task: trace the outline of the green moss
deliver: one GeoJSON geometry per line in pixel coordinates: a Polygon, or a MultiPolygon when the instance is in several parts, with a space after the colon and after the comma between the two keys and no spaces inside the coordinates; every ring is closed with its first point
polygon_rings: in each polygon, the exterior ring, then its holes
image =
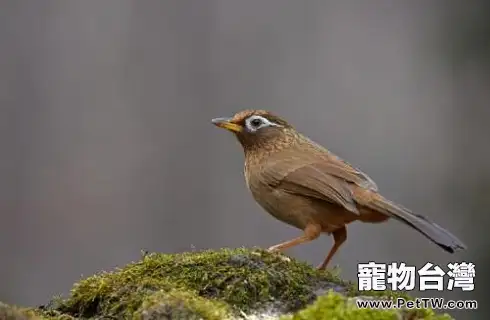
{"type": "Polygon", "coordinates": [[[230,311],[228,305],[218,301],[205,299],[192,293],[178,290],[172,290],[168,292],[161,291],[152,295],[144,301],[138,311],[134,312],[133,319],[138,320],[163,319],[187,319],[191,320],[195,319],[220,320],[230,318],[230,311]]]}
{"type": "Polygon", "coordinates": [[[38,316],[35,311],[25,308],[20,308],[13,306],[8,305],[0,302],[0,319],[5,320],[49,320],[45,318],[38,316]]]}
{"type": "Polygon", "coordinates": [[[423,309],[406,311],[402,311],[394,309],[389,310],[371,309],[359,309],[354,302],[351,301],[346,297],[337,293],[331,292],[323,296],[319,297],[315,303],[293,315],[281,317],[281,320],[327,320],[331,319],[342,320],[387,320],[410,319],[441,320],[449,320],[452,318],[447,315],[437,315],[431,310],[423,309]]]}
{"type": "MultiPolygon", "coordinates": [[[[396,311],[361,310],[348,304],[349,297],[366,296],[381,296],[394,299],[399,297],[413,299],[406,294],[388,291],[382,292],[359,292],[352,283],[341,280],[336,271],[327,271],[321,272],[304,263],[277,253],[272,254],[260,249],[251,249],[239,248],[172,254],[145,254],[140,260],[110,272],[103,272],[81,280],[74,285],[69,296],[64,299],[56,298],[47,306],[30,313],[33,317],[37,316],[43,320],[103,319],[139,319],[143,320],[160,319],[203,319],[216,320],[228,318],[232,315],[258,313],[266,309],[273,309],[280,313],[290,313],[299,312],[293,317],[283,319],[330,319],[333,314],[335,319],[392,319],[396,311]],[[316,300],[317,296],[331,290],[338,293],[331,293],[316,300]]],[[[415,319],[446,319],[436,317],[431,310],[418,310],[406,314],[415,319]]]]}
{"type": "Polygon", "coordinates": [[[22,312],[16,308],[2,303],[0,303],[0,319],[12,320],[29,319],[37,319],[34,317],[29,317],[27,316],[22,312]]]}
{"type": "Polygon", "coordinates": [[[176,254],[153,254],[145,255],[142,260],[130,264],[113,272],[104,272],[82,280],[74,286],[68,299],[62,302],[56,309],[61,312],[76,316],[90,317],[103,314],[117,317],[130,315],[138,309],[146,298],[157,291],[174,289],[187,290],[203,297],[219,300],[231,305],[235,312],[259,308],[262,305],[276,301],[287,311],[298,309],[315,299],[314,287],[320,283],[329,283],[342,286],[341,281],[327,272],[321,273],[303,263],[258,249],[254,250],[240,248],[231,250],[207,251],[176,254]]]}

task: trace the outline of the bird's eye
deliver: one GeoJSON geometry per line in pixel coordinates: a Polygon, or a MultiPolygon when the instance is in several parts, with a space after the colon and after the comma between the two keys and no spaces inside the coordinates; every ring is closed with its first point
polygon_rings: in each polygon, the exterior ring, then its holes
{"type": "Polygon", "coordinates": [[[262,123],[262,121],[258,118],[256,118],[252,120],[251,119],[250,123],[253,127],[257,127],[261,125],[262,123]]]}

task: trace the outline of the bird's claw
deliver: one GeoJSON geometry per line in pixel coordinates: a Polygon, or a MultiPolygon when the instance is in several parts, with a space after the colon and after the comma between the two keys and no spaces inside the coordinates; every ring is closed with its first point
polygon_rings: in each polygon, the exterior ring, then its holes
{"type": "Polygon", "coordinates": [[[320,271],[324,271],[326,268],[326,266],[322,264],[319,265],[315,268],[320,271]]]}
{"type": "Polygon", "coordinates": [[[271,253],[278,252],[280,251],[277,246],[272,246],[268,248],[267,251],[271,253]]]}

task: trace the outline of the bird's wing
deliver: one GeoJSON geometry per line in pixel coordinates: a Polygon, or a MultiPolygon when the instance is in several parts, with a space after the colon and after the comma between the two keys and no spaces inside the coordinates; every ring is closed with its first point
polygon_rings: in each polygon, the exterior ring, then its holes
{"type": "Polygon", "coordinates": [[[347,182],[352,183],[360,187],[373,191],[378,191],[378,188],[375,182],[368,176],[358,169],[341,159],[329,153],[328,157],[328,161],[321,161],[314,165],[318,166],[324,172],[330,174],[347,182]]]}
{"type": "Polygon", "coordinates": [[[324,158],[320,159],[307,154],[297,154],[272,160],[268,162],[267,166],[262,168],[262,177],[271,187],[280,189],[287,192],[335,203],[354,213],[359,214],[351,188],[350,183],[359,184],[363,181],[360,177],[351,171],[339,166],[336,162],[328,161],[324,158]]]}
{"type": "Polygon", "coordinates": [[[305,154],[306,157],[313,156],[313,162],[319,162],[319,165],[324,172],[332,175],[344,180],[349,183],[352,183],[358,186],[371,191],[378,191],[378,188],[375,182],[367,175],[357,168],[351,165],[351,164],[332,153],[327,149],[306,137],[302,137],[307,141],[309,146],[313,146],[312,150],[316,151],[320,151],[320,154],[316,152],[305,154]]]}

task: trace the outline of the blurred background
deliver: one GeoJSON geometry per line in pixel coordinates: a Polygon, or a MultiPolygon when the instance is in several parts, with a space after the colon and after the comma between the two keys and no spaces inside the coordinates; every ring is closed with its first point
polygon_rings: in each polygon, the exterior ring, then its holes
{"type": "MultiPolygon", "coordinates": [[[[490,126],[490,3],[486,1],[415,0],[411,1],[271,0],[164,0],[158,1],[104,0],[1,0],[0,5],[0,301],[24,305],[40,305],[54,295],[67,292],[74,281],[102,269],[108,270],[140,257],[140,250],[175,252],[196,249],[245,246],[269,246],[299,235],[299,231],[273,219],[255,204],[243,181],[243,153],[232,135],[212,126],[210,118],[230,115],[244,108],[266,108],[284,117],[303,132],[368,173],[387,197],[435,220],[461,238],[470,249],[451,256],[399,222],[391,222],[381,225],[351,224],[348,240],[334,259],[347,279],[356,280],[357,262],[401,262],[420,266],[429,261],[443,266],[452,261],[470,261],[476,263],[476,292],[423,292],[422,296],[442,296],[452,299],[478,299],[480,310],[451,312],[460,319],[488,319],[486,284],[490,282],[486,269],[490,267],[489,199],[490,185],[490,126]]],[[[291,250],[287,253],[315,265],[323,260],[333,241],[325,236],[314,242],[291,250]]]]}

